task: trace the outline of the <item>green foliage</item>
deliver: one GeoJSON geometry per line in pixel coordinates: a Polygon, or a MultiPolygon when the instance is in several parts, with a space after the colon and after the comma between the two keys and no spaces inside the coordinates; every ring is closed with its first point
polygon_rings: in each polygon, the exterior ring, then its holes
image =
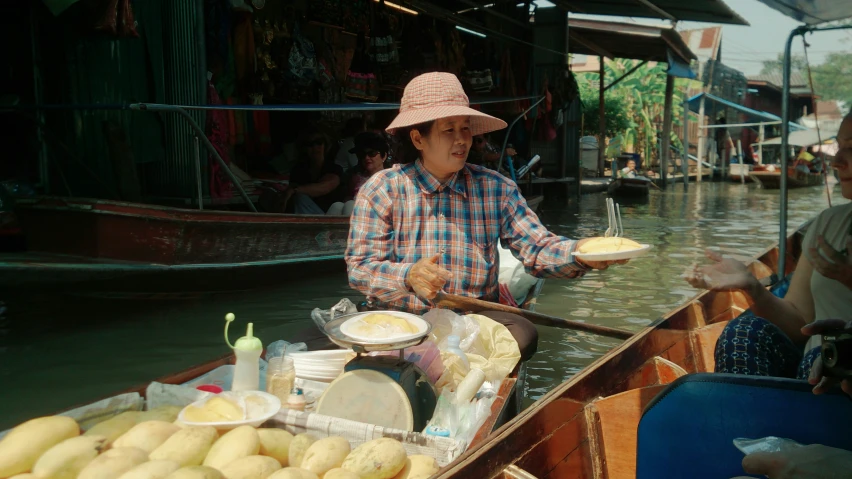
{"type": "MultiPolygon", "coordinates": [[[[852,104],[852,84],[850,80],[852,73],[852,53],[842,52],[835,52],[828,55],[822,65],[812,65],[811,69],[814,85],[814,93],[825,100],[838,100],[852,104]]],[[[783,55],[779,54],[777,59],[764,61],[761,74],[782,73],[783,55]]],[[[793,55],[791,59],[792,71],[801,73],[806,81],[808,81],[807,70],[807,64],[803,55],[793,55]]]]}
{"type": "MultiPolygon", "coordinates": [[[[607,136],[611,137],[632,126],[632,122],[623,97],[607,92],[604,97],[605,131],[607,136]]],[[[592,87],[588,82],[582,82],[579,89],[583,108],[583,136],[591,135],[596,136],[599,132],[599,94],[597,89],[592,87]]]]}

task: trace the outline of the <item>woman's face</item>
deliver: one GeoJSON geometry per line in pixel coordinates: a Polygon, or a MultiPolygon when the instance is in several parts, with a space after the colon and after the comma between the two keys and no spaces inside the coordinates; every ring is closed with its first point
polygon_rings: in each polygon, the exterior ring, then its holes
{"type": "Polygon", "coordinates": [[[848,147],[840,150],[831,162],[831,167],[837,170],[841,189],[841,193],[844,198],[848,199],[852,199],[852,148],[848,147]]]}
{"type": "Polygon", "coordinates": [[[848,148],[852,148],[852,114],[846,116],[841,124],[840,128],[837,135],[838,148],[841,149],[848,148]]]}
{"type": "Polygon", "coordinates": [[[366,149],[364,157],[361,161],[362,167],[367,174],[372,175],[380,170],[384,169],[384,163],[388,154],[377,151],[378,150],[366,149]]]}
{"type": "Polygon", "coordinates": [[[321,136],[315,136],[308,139],[304,144],[305,150],[308,157],[312,160],[316,162],[320,162],[324,161],[325,150],[324,152],[325,145],[323,140],[321,136]]]}
{"type": "Polygon", "coordinates": [[[435,120],[431,131],[426,137],[414,129],[411,133],[411,138],[414,145],[420,152],[424,167],[431,173],[441,180],[447,179],[464,167],[472,144],[472,137],[469,116],[457,116],[435,120]]]}

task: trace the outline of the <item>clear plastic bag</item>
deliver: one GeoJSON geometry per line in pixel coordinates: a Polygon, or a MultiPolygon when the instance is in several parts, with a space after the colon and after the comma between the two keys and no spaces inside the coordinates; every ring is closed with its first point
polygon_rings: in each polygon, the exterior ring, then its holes
{"type": "Polygon", "coordinates": [[[432,327],[431,337],[441,351],[447,351],[447,337],[454,334],[460,338],[460,349],[466,353],[473,353],[482,355],[486,352],[478,340],[480,329],[479,322],[466,316],[461,316],[450,310],[442,309],[434,309],[423,315],[423,319],[430,323],[432,327]]]}
{"type": "Polygon", "coordinates": [[[734,445],[744,454],[747,455],[758,452],[766,452],[770,453],[779,452],[787,452],[803,445],[793,440],[772,436],[768,436],[760,439],[738,438],[733,440],[734,445]]]}
{"type": "Polygon", "coordinates": [[[338,317],[350,314],[358,313],[357,306],[352,301],[347,298],[344,298],[328,310],[322,310],[316,307],[311,313],[311,318],[319,329],[323,330],[326,323],[338,317]]]}
{"type": "Polygon", "coordinates": [[[268,361],[273,358],[285,356],[298,351],[307,351],[308,349],[306,343],[302,342],[298,343],[292,343],[282,340],[278,340],[268,345],[264,359],[268,361]]]}

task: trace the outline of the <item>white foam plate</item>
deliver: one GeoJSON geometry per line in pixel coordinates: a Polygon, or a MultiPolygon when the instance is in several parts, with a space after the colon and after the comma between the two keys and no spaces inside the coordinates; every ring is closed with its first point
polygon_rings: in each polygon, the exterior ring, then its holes
{"type": "Polygon", "coordinates": [[[340,325],[340,332],[348,337],[365,343],[384,344],[395,342],[402,342],[419,338],[425,335],[429,327],[428,323],[419,316],[408,313],[396,311],[373,311],[355,315],[340,325]],[[379,338],[371,337],[358,334],[355,325],[364,317],[370,314],[378,314],[386,314],[399,317],[406,320],[417,328],[418,332],[409,334],[402,334],[379,338]]]}
{"type": "Polygon", "coordinates": [[[603,253],[582,253],[574,252],[572,255],[582,260],[595,261],[613,261],[636,258],[644,255],[651,249],[651,245],[647,244],[641,244],[641,247],[637,249],[603,253]]]}
{"type": "Polygon", "coordinates": [[[216,395],[211,395],[195,402],[191,404],[192,406],[201,407],[209,400],[217,396],[234,401],[238,404],[246,411],[246,405],[245,398],[249,396],[260,396],[264,401],[264,405],[253,417],[244,419],[239,421],[217,422],[198,422],[188,421],[184,419],[184,414],[186,407],[179,413],[178,420],[183,423],[189,426],[211,426],[221,430],[226,430],[235,428],[244,425],[249,425],[253,427],[258,427],[278,412],[281,408],[281,401],[277,396],[261,391],[225,391],[216,395]]]}

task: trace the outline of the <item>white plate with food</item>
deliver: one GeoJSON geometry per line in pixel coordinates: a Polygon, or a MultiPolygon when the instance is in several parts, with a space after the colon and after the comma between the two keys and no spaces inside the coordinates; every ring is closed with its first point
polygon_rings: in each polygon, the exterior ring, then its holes
{"type": "Polygon", "coordinates": [[[261,391],[226,391],[219,394],[205,397],[187,406],[179,413],[178,420],[189,426],[212,426],[221,430],[232,429],[244,425],[257,427],[277,413],[281,408],[281,402],[279,398],[271,394],[261,391]]]}
{"type": "Polygon", "coordinates": [[[586,242],[572,254],[578,259],[590,261],[614,261],[637,258],[646,254],[651,249],[651,245],[647,244],[642,244],[627,238],[619,237],[602,237],[600,238],[594,238],[586,242]]]}
{"type": "Polygon", "coordinates": [[[377,343],[382,344],[390,342],[401,342],[419,338],[428,333],[429,324],[419,316],[408,313],[393,311],[376,311],[354,315],[340,325],[340,332],[350,338],[367,343],[377,343]]]}

